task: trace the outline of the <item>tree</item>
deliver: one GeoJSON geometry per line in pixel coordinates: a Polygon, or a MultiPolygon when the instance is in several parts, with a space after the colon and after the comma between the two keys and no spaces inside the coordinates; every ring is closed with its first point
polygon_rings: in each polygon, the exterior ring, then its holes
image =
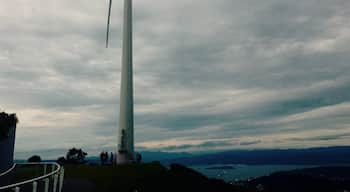
{"type": "Polygon", "coordinates": [[[66,155],[66,159],[67,163],[76,164],[82,164],[86,162],[85,159],[85,158],[87,155],[88,154],[81,149],[72,148],[71,150],[70,148],[66,155]]]}
{"type": "Polygon", "coordinates": [[[40,156],[36,155],[35,155],[31,157],[27,160],[29,163],[40,163],[42,161],[40,156]]]}

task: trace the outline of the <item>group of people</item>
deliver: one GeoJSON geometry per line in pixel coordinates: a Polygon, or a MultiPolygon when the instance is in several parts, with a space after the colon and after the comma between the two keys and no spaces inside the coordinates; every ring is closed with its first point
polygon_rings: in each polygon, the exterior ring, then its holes
{"type": "MultiPolygon", "coordinates": [[[[110,153],[105,151],[102,151],[100,154],[100,159],[101,165],[115,165],[117,161],[117,155],[115,153],[111,152],[110,153]]],[[[133,163],[141,163],[142,161],[142,157],[140,153],[135,153],[135,154],[134,158],[133,163]]]]}
{"type": "Polygon", "coordinates": [[[112,152],[111,151],[109,156],[109,153],[104,151],[100,153],[100,160],[102,165],[113,164],[115,164],[116,160],[116,157],[115,159],[116,155],[112,152]]]}

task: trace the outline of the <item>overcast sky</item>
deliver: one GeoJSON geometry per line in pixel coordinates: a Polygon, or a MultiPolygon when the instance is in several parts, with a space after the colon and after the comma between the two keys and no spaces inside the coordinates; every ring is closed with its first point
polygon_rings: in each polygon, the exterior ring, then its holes
{"type": "MultiPolygon", "coordinates": [[[[230,149],[291,148],[322,146],[350,145],[350,0],[305,0],[301,1],[279,0],[134,0],[134,41],[135,137],[137,150],[185,151],[190,152],[226,150],[230,149]]],[[[30,0],[13,0],[0,3],[0,107],[7,112],[17,113],[19,120],[16,144],[17,155],[42,151],[40,155],[54,155],[71,147],[81,147],[92,154],[102,150],[112,149],[116,146],[118,118],[121,53],[122,0],[113,2],[110,49],[104,49],[108,0],[30,0]]]]}

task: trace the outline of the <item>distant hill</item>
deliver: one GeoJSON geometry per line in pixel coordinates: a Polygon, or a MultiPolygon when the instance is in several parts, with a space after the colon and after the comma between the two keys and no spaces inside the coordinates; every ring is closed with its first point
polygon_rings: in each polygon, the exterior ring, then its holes
{"type": "Polygon", "coordinates": [[[317,192],[341,192],[350,191],[350,167],[319,167],[317,168],[312,168],[289,171],[283,172],[279,172],[263,177],[255,179],[244,184],[246,187],[253,189],[258,189],[258,191],[265,192],[308,192],[312,191],[317,192]]]}
{"type": "MultiPolygon", "coordinates": [[[[187,165],[196,165],[219,164],[246,164],[250,165],[267,164],[283,164],[306,165],[318,165],[341,164],[350,164],[350,146],[348,147],[326,147],[320,148],[298,149],[290,149],[280,150],[276,149],[264,150],[238,150],[204,154],[206,153],[199,154],[162,152],[146,151],[141,151],[143,162],[159,161],[165,164],[177,163],[187,165]]],[[[87,156],[86,160],[87,160],[91,163],[100,163],[100,160],[98,156],[87,156]]],[[[17,159],[17,162],[25,162],[26,160],[17,159]]],[[[36,152],[32,154],[28,154],[28,158],[36,152]]],[[[56,160],[58,157],[51,159],[56,160]]]]}
{"type": "MultiPolygon", "coordinates": [[[[173,159],[188,157],[194,156],[190,153],[172,153],[168,152],[150,151],[141,151],[139,152],[142,156],[143,162],[162,161],[173,159]]],[[[18,163],[23,163],[27,161],[26,159],[30,157],[35,154],[37,154],[41,156],[41,154],[46,154],[43,156],[49,156],[49,160],[48,158],[44,158],[44,161],[56,161],[58,157],[62,156],[66,156],[64,155],[56,155],[59,154],[65,154],[66,150],[62,149],[58,150],[52,150],[55,152],[50,152],[50,153],[45,150],[22,153],[17,153],[20,154],[18,159],[14,160],[18,163]]],[[[91,163],[100,163],[100,157],[95,155],[89,156],[89,154],[86,158],[87,161],[91,163]]]]}
{"type": "Polygon", "coordinates": [[[186,165],[194,165],[217,164],[252,164],[250,165],[259,164],[283,164],[306,165],[319,165],[342,164],[350,164],[350,147],[327,147],[323,148],[296,149],[276,150],[248,150],[230,151],[211,154],[199,155],[187,157],[177,158],[169,160],[162,162],[169,164],[174,163],[178,163],[186,165]]]}
{"type": "MultiPolygon", "coordinates": [[[[142,152],[138,152],[142,155],[142,161],[148,163],[146,162],[161,161],[168,161],[172,159],[183,158],[192,157],[193,155],[189,153],[174,153],[162,152],[144,151],[140,151],[142,152]]],[[[89,162],[92,163],[100,163],[100,157],[94,156],[89,156],[85,159],[89,162]]]]}
{"type": "Polygon", "coordinates": [[[175,153],[161,152],[145,151],[141,151],[140,153],[144,162],[161,161],[165,161],[173,159],[182,158],[190,158],[194,156],[193,154],[187,153],[175,153]]]}

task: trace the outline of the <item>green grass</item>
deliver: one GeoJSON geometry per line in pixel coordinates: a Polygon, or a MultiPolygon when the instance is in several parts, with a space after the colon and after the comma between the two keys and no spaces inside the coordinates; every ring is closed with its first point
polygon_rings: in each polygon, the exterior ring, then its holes
{"type": "Polygon", "coordinates": [[[134,189],[139,189],[144,187],[144,182],[147,178],[156,177],[162,175],[167,175],[167,170],[162,166],[158,164],[145,164],[141,165],[135,165],[113,166],[101,166],[79,165],[65,165],[65,180],[79,180],[83,179],[90,182],[96,186],[95,191],[102,191],[100,192],[109,191],[131,191],[134,189]]]}
{"type": "Polygon", "coordinates": [[[30,180],[43,175],[43,167],[40,165],[35,165],[37,166],[31,165],[29,166],[23,166],[15,168],[13,172],[12,183],[18,183],[23,181],[30,180]]]}
{"type": "Polygon", "coordinates": [[[87,177],[95,181],[98,181],[104,178],[114,177],[133,178],[142,177],[146,176],[150,174],[162,173],[166,172],[166,169],[158,164],[144,164],[140,165],[135,165],[113,166],[101,166],[79,165],[65,165],[66,175],[67,178],[76,178],[87,177]],[[100,177],[103,176],[103,178],[100,177]]]}
{"type": "MultiPolygon", "coordinates": [[[[161,191],[173,192],[194,191],[209,192],[213,191],[226,192],[246,192],[247,190],[239,186],[234,186],[223,182],[225,181],[209,179],[200,173],[179,165],[172,165],[171,168],[166,168],[159,163],[153,163],[118,166],[81,165],[64,165],[65,170],[64,191],[62,192],[74,192],[78,191],[91,192],[135,192],[136,189],[139,192],[145,192],[150,191],[154,192],[161,191]]],[[[32,167],[22,167],[17,170],[15,177],[16,181],[21,181],[33,178],[37,176],[41,176],[43,172],[41,168],[30,166],[32,167]]]]}
{"type": "Polygon", "coordinates": [[[247,190],[239,186],[235,186],[228,184],[223,181],[209,179],[197,172],[182,166],[173,166],[169,169],[166,168],[158,163],[149,163],[151,164],[116,166],[107,166],[75,165],[66,165],[65,184],[64,192],[77,191],[120,192],[133,192],[137,189],[138,192],[145,192],[150,191],[155,192],[159,191],[176,192],[191,191],[212,192],[246,192],[247,190]],[[94,187],[87,189],[72,188],[86,184],[86,183],[93,184],[94,187]]]}

